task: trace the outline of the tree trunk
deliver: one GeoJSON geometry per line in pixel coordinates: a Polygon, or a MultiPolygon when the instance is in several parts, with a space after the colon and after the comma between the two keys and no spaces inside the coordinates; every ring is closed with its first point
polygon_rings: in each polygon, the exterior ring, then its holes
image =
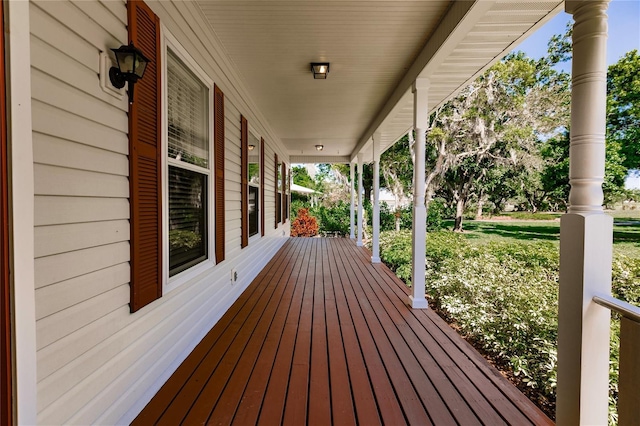
{"type": "Polygon", "coordinates": [[[483,204],[484,206],[483,192],[481,191],[478,197],[478,203],[477,207],[476,220],[478,220],[482,219],[483,215],[483,204]]]}
{"type": "Polygon", "coordinates": [[[455,232],[462,232],[463,228],[462,229],[463,216],[465,204],[465,198],[461,197],[456,200],[456,213],[455,222],[453,230],[455,232]]]}
{"type": "Polygon", "coordinates": [[[429,227],[428,226],[428,220],[429,206],[432,200],[433,200],[433,196],[436,190],[432,187],[430,186],[426,188],[425,205],[425,215],[426,221],[425,226],[429,227]]]}
{"type": "Polygon", "coordinates": [[[363,185],[364,189],[364,198],[365,200],[369,200],[372,202],[373,202],[372,197],[371,199],[372,191],[372,187],[369,187],[365,185],[363,185]]]}

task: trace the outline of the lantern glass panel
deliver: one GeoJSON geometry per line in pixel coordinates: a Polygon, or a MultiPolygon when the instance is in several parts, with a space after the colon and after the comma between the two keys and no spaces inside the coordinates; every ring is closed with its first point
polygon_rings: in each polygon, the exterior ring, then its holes
{"type": "Polygon", "coordinates": [[[120,51],[116,52],[116,56],[121,73],[133,73],[134,69],[134,53],[129,51],[120,51]]]}
{"type": "Polygon", "coordinates": [[[146,59],[142,56],[140,55],[136,55],[137,57],[135,71],[136,76],[141,79],[144,74],[146,67],[148,63],[146,59]]]}

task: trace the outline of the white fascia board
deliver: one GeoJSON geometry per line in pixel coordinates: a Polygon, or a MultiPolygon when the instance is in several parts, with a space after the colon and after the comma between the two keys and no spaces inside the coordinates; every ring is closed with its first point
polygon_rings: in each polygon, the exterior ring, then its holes
{"type": "Polygon", "coordinates": [[[564,2],[560,2],[551,12],[547,14],[520,37],[512,42],[502,53],[489,62],[452,91],[450,95],[431,107],[432,112],[450,100],[463,88],[467,86],[478,77],[482,74],[496,62],[500,60],[504,57],[526,39],[559,13],[564,10],[564,2]]]}

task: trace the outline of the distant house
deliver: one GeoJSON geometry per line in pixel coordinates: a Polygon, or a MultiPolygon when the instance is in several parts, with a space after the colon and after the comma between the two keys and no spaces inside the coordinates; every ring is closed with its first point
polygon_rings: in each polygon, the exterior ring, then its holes
{"type": "Polygon", "coordinates": [[[629,171],[625,179],[625,183],[624,185],[625,189],[640,189],[640,174],[638,170],[629,170],[629,171]]]}
{"type": "Polygon", "coordinates": [[[380,202],[385,202],[392,211],[398,208],[403,208],[411,204],[411,200],[406,197],[402,197],[401,199],[397,199],[397,198],[392,192],[385,188],[381,188],[380,193],[380,202]]]}
{"type": "Polygon", "coordinates": [[[291,185],[291,192],[302,195],[308,198],[310,203],[312,207],[318,204],[318,197],[321,193],[310,188],[309,188],[293,183],[291,185]]]}

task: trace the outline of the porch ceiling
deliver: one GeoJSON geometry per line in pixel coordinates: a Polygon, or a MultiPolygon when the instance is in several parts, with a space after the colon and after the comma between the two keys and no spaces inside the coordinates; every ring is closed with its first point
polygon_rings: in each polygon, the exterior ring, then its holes
{"type": "Polygon", "coordinates": [[[367,1],[231,0],[196,0],[241,74],[261,110],[288,150],[293,162],[347,161],[360,152],[365,153],[365,159],[371,160],[370,138],[374,131],[381,131],[383,150],[391,145],[412,126],[412,108],[411,84],[418,76],[431,78],[429,104],[432,109],[453,95],[461,87],[560,9],[563,1],[515,0],[448,1],[444,0],[402,1],[371,0],[367,1]],[[328,80],[314,80],[309,69],[309,62],[331,62],[328,80]],[[315,151],[317,143],[325,146],[322,152],[315,151]]]}

